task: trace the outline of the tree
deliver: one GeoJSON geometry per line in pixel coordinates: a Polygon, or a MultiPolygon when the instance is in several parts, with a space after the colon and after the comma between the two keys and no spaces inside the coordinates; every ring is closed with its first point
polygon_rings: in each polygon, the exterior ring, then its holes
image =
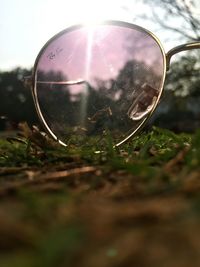
{"type": "Polygon", "coordinates": [[[31,123],[36,123],[37,119],[34,108],[31,92],[31,90],[25,89],[22,80],[23,76],[30,74],[30,70],[20,68],[16,68],[16,69],[9,71],[4,72],[0,72],[0,110],[1,124],[1,128],[3,128],[3,121],[6,121],[13,125],[14,128],[17,124],[22,121],[28,121],[31,123]]]}
{"type": "Polygon", "coordinates": [[[171,32],[175,33],[176,36],[182,39],[189,41],[200,41],[200,15],[198,11],[200,7],[200,2],[197,0],[161,0],[163,1],[157,0],[145,0],[144,2],[151,6],[152,14],[143,16],[147,19],[150,19],[157,23],[164,29],[171,32]]]}
{"type": "MultiPolygon", "coordinates": [[[[199,74],[200,70],[200,50],[195,50],[193,51],[189,51],[173,58],[169,72],[166,78],[164,94],[162,98],[161,104],[154,117],[155,121],[153,122],[162,126],[172,128],[180,128],[177,130],[190,130],[193,128],[200,126],[198,118],[200,114],[200,78],[199,74]],[[182,123],[180,127],[177,125],[181,118],[182,123]]],[[[155,22],[162,29],[166,32],[166,37],[168,37],[170,32],[170,41],[174,40],[179,41],[179,44],[189,42],[200,41],[200,16],[199,12],[200,8],[200,2],[197,0],[145,0],[146,4],[150,5],[152,11],[151,14],[144,15],[145,18],[155,22]]]]}

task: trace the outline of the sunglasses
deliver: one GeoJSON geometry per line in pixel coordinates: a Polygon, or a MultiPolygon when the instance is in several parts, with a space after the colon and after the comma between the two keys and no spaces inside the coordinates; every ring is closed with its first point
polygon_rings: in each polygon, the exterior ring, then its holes
{"type": "Polygon", "coordinates": [[[176,47],[166,53],[157,37],[149,31],[137,25],[119,21],[109,21],[94,25],[79,25],[70,27],[59,33],[49,40],[40,51],[35,62],[32,77],[25,77],[25,82],[31,84],[33,98],[38,115],[47,132],[62,145],[75,144],[82,145],[87,143],[89,139],[99,145],[104,138],[112,138],[114,145],[119,146],[135,134],[151,116],[159,102],[163,89],[166,73],[170,65],[170,60],[173,55],[182,51],[200,48],[200,42],[187,43],[176,47]]]}

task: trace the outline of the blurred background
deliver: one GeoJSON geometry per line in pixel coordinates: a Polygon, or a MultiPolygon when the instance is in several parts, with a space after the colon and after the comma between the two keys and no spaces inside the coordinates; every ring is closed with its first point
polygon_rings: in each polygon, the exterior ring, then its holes
{"type": "MultiPolygon", "coordinates": [[[[24,87],[22,80],[24,76],[31,74],[35,59],[39,51],[46,41],[58,32],[67,27],[77,23],[98,20],[121,20],[137,24],[153,32],[160,40],[164,47],[166,52],[173,47],[187,42],[200,41],[200,4],[199,0],[111,0],[103,0],[99,1],[93,0],[75,0],[71,1],[67,0],[39,0],[1,0],[0,19],[0,34],[1,38],[0,47],[0,132],[15,131],[19,122],[26,121],[30,124],[38,124],[38,121],[30,90],[24,87]]],[[[200,50],[196,50],[180,53],[172,58],[171,67],[166,79],[164,93],[160,104],[152,118],[150,123],[161,127],[168,128],[177,132],[191,132],[200,127],[200,50]]]]}

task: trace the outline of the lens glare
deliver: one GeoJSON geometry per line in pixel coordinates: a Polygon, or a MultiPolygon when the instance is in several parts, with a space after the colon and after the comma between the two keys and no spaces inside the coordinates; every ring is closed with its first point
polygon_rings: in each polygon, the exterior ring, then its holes
{"type": "Polygon", "coordinates": [[[65,144],[76,142],[80,145],[86,143],[88,138],[100,141],[105,135],[110,135],[116,145],[128,137],[139,127],[154,108],[160,94],[163,84],[165,68],[163,53],[157,41],[147,32],[136,26],[129,27],[125,24],[111,24],[103,24],[93,27],[85,26],[64,31],[51,40],[42,50],[36,63],[35,80],[35,86],[34,91],[40,114],[45,122],[49,131],[65,144]]]}

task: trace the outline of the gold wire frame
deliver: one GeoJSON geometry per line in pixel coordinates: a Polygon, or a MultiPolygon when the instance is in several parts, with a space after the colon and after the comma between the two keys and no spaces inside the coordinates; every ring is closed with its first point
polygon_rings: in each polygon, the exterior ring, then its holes
{"type": "MultiPolygon", "coordinates": [[[[155,102],[153,107],[149,113],[141,122],[137,128],[133,130],[130,134],[121,141],[114,145],[116,147],[121,145],[127,141],[137,133],[145,124],[151,116],[155,110],[160,100],[163,90],[166,75],[166,71],[169,71],[171,57],[175,54],[183,51],[195,49],[200,49],[200,42],[196,42],[184,44],[173,48],[166,53],[165,52],[163,46],[160,41],[153,33],[146,29],[140,26],[126,22],[118,21],[104,21],[97,24],[106,25],[113,25],[125,27],[125,28],[138,29],[138,31],[144,32],[155,40],[159,47],[163,58],[163,74],[159,92],[159,94],[155,102]]],[[[35,61],[33,71],[33,75],[30,77],[25,77],[24,80],[25,84],[31,86],[32,94],[37,113],[40,120],[42,124],[51,137],[62,145],[66,146],[66,144],[60,140],[58,138],[52,131],[46,122],[41,111],[37,95],[37,68],[39,60],[42,54],[49,44],[57,38],[65,34],[74,30],[79,29],[85,26],[85,24],[80,24],[68,28],[60,32],[54,36],[43,46],[38,55],[35,61]]],[[[81,83],[84,81],[62,81],[63,84],[77,83],[81,83]]],[[[58,83],[60,82],[48,81],[51,83],[58,83]]]]}
{"type": "Polygon", "coordinates": [[[169,70],[170,66],[170,61],[172,56],[183,51],[186,51],[196,49],[200,49],[200,42],[196,41],[198,42],[193,42],[180,45],[173,48],[167,52],[166,57],[167,70],[169,70]]]}

